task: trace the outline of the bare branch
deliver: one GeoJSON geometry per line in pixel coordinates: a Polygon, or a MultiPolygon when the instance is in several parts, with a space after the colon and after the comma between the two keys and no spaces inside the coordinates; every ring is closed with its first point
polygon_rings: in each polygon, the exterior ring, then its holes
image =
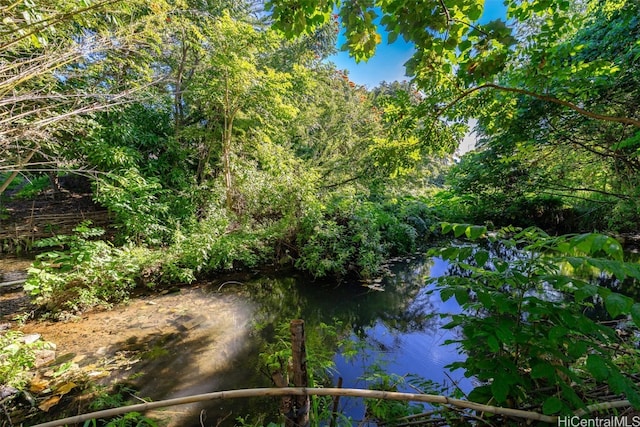
{"type": "MultiPolygon", "coordinates": [[[[77,15],[106,6],[120,2],[123,0],[108,0],[103,2],[94,4],[93,5],[66,13],[44,19],[40,21],[33,23],[28,26],[33,28],[33,30],[27,32],[12,40],[0,45],[0,50],[4,50],[13,45],[44,30],[44,29],[65,21],[77,15]]],[[[15,33],[14,29],[3,33],[6,34],[10,34],[15,33]]]]}

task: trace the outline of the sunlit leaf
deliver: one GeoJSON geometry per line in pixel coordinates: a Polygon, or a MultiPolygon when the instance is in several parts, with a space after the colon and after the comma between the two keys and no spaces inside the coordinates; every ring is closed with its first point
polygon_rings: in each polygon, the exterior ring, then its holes
{"type": "Polygon", "coordinates": [[[57,388],[56,388],[55,392],[59,395],[63,395],[68,393],[74,388],[78,386],[76,384],[72,382],[68,382],[57,388]]]}
{"type": "Polygon", "coordinates": [[[39,404],[38,408],[43,411],[47,412],[54,406],[58,404],[61,398],[61,397],[56,395],[49,398],[39,404]]]}
{"type": "Polygon", "coordinates": [[[474,240],[478,239],[480,237],[486,233],[486,227],[482,226],[469,226],[465,231],[466,236],[471,239],[474,240]]]}

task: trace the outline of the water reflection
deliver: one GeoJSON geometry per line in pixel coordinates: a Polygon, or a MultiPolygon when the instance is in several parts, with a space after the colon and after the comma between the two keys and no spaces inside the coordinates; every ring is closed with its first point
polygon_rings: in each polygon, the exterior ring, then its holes
{"type": "MultiPolygon", "coordinates": [[[[223,286],[221,293],[243,297],[253,302],[251,316],[254,328],[249,351],[243,351],[233,356],[232,365],[242,369],[234,369],[216,383],[222,389],[270,386],[270,377],[260,370],[258,354],[265,344],[278,339],[277,328],[295,318],[304,318],[309,332],[319,330],[319,324],[339,325],[338,335],[351,341],[360,351],[353,357],[344,355],[344,349],[332,348],[327,350],[336,351],[333,383],[337,383],[337,377],[343,377],[343,387],[367,388],[372,385],[371,369],[379,366],[386,374],[409,378],[416,376],[447,387],[454,385],[468,393],[474,386],[460,371],[450,372],[445,366],[463,359],[455,345],[444,345],[445,341],[459,338],[459,332],[442,329],[445,320],[440,318],[441,313],[458,313],[462,311],[453,297],[444,303],[432,285],[425,285],[429,279],[452,274],[465,275],[465,271],[453,267],[439,258],[428,259],[417,257],[409,260],[399,260],[388,267],[388,273],[380,285],[384,287],[383,293],[355,282],[338,285],[334,282],[313,281],[297,274],[286,275],[261,273],[242,279],[242,285],[223,286]]],[[[218,419],[227,418],[220,426],[231,426],[238,416],[249,417],[249,421],[261,420],[264,424],[278,420],[277,409],[279,405],[276,399],[221,401],[203,407],[207,415],[206,425],[218,425],[218,419]]],[[[498,245],[482,248],[489,252],[488,268],[499,262],[508,262],[512,265],[525,261],[527,255],[516,249],[498,245]]],[[[362,400],[341,398],[340,411],[356,422],[363,419],[365,410],[362,400]]],[[[180,425],[197,427],[201,425],[198,414],[183,420],[180,425]]],[[[208,285],[209,291],[218,295],[221,281],[208,285]]],[[[406,383],[398,385],[398,390],[412,392],[417,391],[406,383]]],[[[471,249],[469,263],[474,262],[471,249]]],[[[326,345],[335,346],[335,340],[326,345]]],[[[611,282],[612,287],[620,285],[611,282]]]]}
{"type": "MultiPolygon", "coordinates": [[[[455,301],[442,302],[437,293],[431,293],[425,285],[427,278],[445,274],[449,264],[439,259],[428,260],[421,257],[399,261],[390,265],[381,284],[385,291],[373,290],[360,283],[344,283],[338,286],[333,282],[313,281],[298,275],[285,276],[262,274],[252,279],[247,278],[241,286],[224,286],[222,292],[239,293],[253,301],[256,308],[253,317],[256,328],[255,338],[264,343],[277,339],[278,326],[295,318],[305,319],[307,331],[315,332],[321,323],[338,326],[338,333],[342,338],[351,340],[355,348],[361,349],[356,356],[347,358],[336,347],[334,382],[343,377],[343,387],[366,388],[371,384],[364,378],[372,366],[382,366],[387,374],[403,376],[411,374],[442,384],[451,382],[450,377],[466,390],[472,388],[461,372],[454,376],[444,366],[461,358],[454,346],[443,346],[445,340],[453,338],[449,332],[440,328],[443,321],[435,314],[460,311],[455,301]]],[[[278,421],[274,411],[278,406],[278,401],[265,399],[262,403],[245,401],[219,402],[204,408],[213,426],[215,421],[232,413],[221,425],[232,425],[235,417],[251,415],[250,421],[262,417],[262,422],[278,421]]],[[[236,388],[250,384],[263,387],[269,378],[257,368],[258,351],[237,356],[244,359],[234,361],[234,365],[249,368],[235,374],[236,388]]],[[[364,418],[363,400],[342,398],[339,411],[356,421],[364,418]]],[[[199,420],[195,417],[183,425],[199,426],[199,420]]],[[[399,390],[414,392],[407,384],[399,386],[399,390]]],[[[216,291],[220,283],[214,283],[209,287],[216,291]]]]}
{"type": "MultiPolygon", "coordinates": [[[[369,388],[373,379],[366,374],[374,367],[381,366],[387,375],[395,375],[406,378],[417,377],[426,380],[430,380],[447,388],[458,386],[468,392],[472,387],[470,381],[459,372],[451,373],[445,366],[455,361],[461,360],[461,356],[453,345],[444,345],[445,341],[454,338],[452,332],[441,328],[443,321],[439,316],[440,313],[455,313],[461,310],[454,300],[443,302],[430,286],[425,287],[426,278],[433,278],[449,273],[449,264],[440,258],[420,259],[404,264],[395,265],[392,270],[395,275],[386,281],[386,291],[376,296],[382,300],[404,294],[403,303],[395,306],[382,307],[371,316],[376,319],[359,333],[353,332],[351,338],[364,348],[354,359],[346,358],[340,353],[336,357],[337,370],[344,380],[343,387],[369,388]],[[402,293],[403,289],[413,289],[413,293],[402,293]]],[[[361,399],[342,399],[342,412],[354,420],[363,420],[365,408],[361,399]]],[[[406,382],[398,384],[398,391],[417,392],[414,388],[406,382]]]]}

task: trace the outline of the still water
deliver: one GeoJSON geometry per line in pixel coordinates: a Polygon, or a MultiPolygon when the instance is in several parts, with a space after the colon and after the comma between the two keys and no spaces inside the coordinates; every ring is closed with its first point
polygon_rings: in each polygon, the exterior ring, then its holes
{"type": "MultiPolygon", "coordinates": [[[[460,310],[453,298],[444,304],[436,293],[428,293],[427,278],[445,274],[449,265],[441,260],[418,257],[389,264],[386,276],[376,286],[385,290],[376,290],[359,283],[343,283],[339,286],[334,283],[316,282],[297,276],[262,276],[223,286],[220,292],[235,298],[245,298],[251,301],[250,320],[239,351],[230,352],[227,362],[230,368],[218,376],[215,381],[182,388],[180,375],[166,380],[172,387],[152,387],[142,391],[156,400],[190,394],[236,388],[266,387],[273,386],[259,361],[259,353],[265,349],[265,345],[279,339],[276,331],[287,326],[290,320],[296,318],[304,319],[307,333],[307,348],[311,351],[319,342],[311,343],[322,323],[334,327],[341,341],[350,341],[351,345],[337,346],[333,339],[324,350],[332,353],[336,368],[329,370],[334,387],[341,376],[345,388],[367,388],[374,382],[376,369],[398,377],[391,380],[399,391],[416,392],[415,388],[405,382],[398,381],[399,377],[430,380],[442,387],[459,387],[466,392],[472,388],[470,381],[463,376],[461,371],[450,372],[445,366],[461,358],[454,345],[444,345],[445,340],[455,338],[454,333],[440,328],[443,322],[436,314],[456,312],[460,310]],[[343,352],[346,348],[358,350],[346,356],[343,352]]],[[[191,414],[175,421],[175,425],[198,426],[203,425],[215,425],[224,418],[222,425],[233,425],[238,415],[249,421],[263,420],[264,425],[271,421],[278,421],[277,411],[278,401],[274,399],[252,399],[235,401],[219,401],[191,409],[191,414]]],[[[339,411],[357,424],[366,417],[362,399],[341,398],[339,411]]],[[[210,285],[217,295],[218,282],[210,285]]],[[[164,366],[161,371],[168,373],[172,368],[164,366]]],[[[182,352],[191,352],[190,348],[181,348],[182,352]]]]}

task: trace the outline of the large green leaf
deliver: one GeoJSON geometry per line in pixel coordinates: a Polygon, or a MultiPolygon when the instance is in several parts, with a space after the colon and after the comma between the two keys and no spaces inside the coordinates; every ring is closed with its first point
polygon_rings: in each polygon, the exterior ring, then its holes
{"type": "Polygon", "coordinates": [[[488,260],[490,255],[488,251],[484,250],[479,250],[475,253],[474,258],[479,268],[485,267],[484,266],[488,260]]]}
{"type": "Polygon", "coordinates": [[[491,352],[495,353],[499,352],[501,347],[498,341],[495,336],[491,335],[487,337],[487,344],[491,352]]]}
{"type": "Polygon", "coordinates": [[[542,362],[533,366],[531,370],[531,377],[535,379],[542,378],[546,378],[552,380],[556,377],[556,368],[551,364],[547,362],[542,362]]]}
{"type": "Polygon", "coordinates": [[[608,378],[610,371],[609,367],[607,363],[600,355],[594,354],[590,354],[587,358],[586,365],[587,369],[596,380],[602,381],[608,378]]]}
{"type": "Polygon", "coordinates": [[[497,403],[501,403],[506,401],[510,388],[509,384],[501,378],[496,378],[491,384],[491,390],[495,399],[497,403]]]}
{"type": "Polygon", "coordinates": [[[482,226],[469,226],[465,231],[465,235],[472,240],[476,240],[485,234],[487,230],[486,227],[482,226]]]}
{"type": "Polygon", "coordinates": [[[628,313],[631,309],[634,301],[630,298],[620,294],[613,292],[605,298],[605,306],[610,316],[614,318],[618,317],[619,315],[628,313]]]}
{"type": "Polygon", "coordinates": [[[552,397],[547,398],[543,404],[542,410],[544,414],[549,415],[553,414],[558,413],[563,409],[564,403],[558,398],[554,396],[550,396],[552,397]]]}

